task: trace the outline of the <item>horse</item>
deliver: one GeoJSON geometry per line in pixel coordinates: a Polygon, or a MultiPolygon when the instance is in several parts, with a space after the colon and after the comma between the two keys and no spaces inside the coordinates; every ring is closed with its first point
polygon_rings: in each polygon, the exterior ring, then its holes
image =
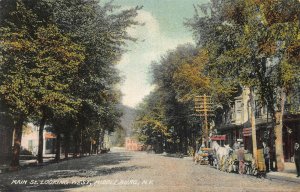
{"type": "Polygon", "coordinates": [[[232,149],[228,146],[230,145],[224,145],[224,147],[222,147],[215,141],[213,141],[212,144],[211,148],[214,150],[217,158],[218,164],[219,167],[221,165],[225,162],[223,162],[228,156],[231,150],[232,149]]]}

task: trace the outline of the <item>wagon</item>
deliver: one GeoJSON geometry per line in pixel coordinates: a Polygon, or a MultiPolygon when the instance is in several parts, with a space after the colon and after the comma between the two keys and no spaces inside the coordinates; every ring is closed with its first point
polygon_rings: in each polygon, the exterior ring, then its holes
{"type": "MultiPolygon", "coordinates": [[[[252,175],[260,177],[261,176],[265,176],[266,169],[265,165],[264,156],[263,158],[263,153],[262,149],[258,149],[260,150],[257,150],[257,157],[256,162],[253,158],[251,153],[245,153],[245,174],[252,175]]],[[[234,152],[232,155],[232,159],[234,159],[233,163],[234,161],[235,166],[238,165],[238,162],[236,158],[236,154],[234,152]]],[[[237,172],[237,170],[233,171],[236,172],[237,172]]]]}
{"type": "Polygon", "coordinates": [[[210,157],[212,153],[213,150],[210,148],[200,148],[198,152],[197,154],[196,152],[194,159],[196,164],[197,163],[199,162],[202,165],[208,165],[210,161],[210,157]]]}

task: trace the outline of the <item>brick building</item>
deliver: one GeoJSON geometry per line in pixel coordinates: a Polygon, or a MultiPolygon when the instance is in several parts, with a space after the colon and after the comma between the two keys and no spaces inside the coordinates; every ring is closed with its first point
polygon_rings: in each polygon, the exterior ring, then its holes
{"type": "Polygon", "coordinates": [[[125,146],[126,150],[135,151],[141,151],[142,149],[142,144],[141,144],[135,139],[127,137],[125,141],[125,146]]]}

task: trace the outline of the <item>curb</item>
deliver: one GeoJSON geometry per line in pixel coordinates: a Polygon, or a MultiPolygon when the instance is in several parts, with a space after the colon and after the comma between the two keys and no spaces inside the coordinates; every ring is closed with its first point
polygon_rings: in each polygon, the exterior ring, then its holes
{"type": "Polygon", "coordinates": [[[274,173],[275,174],[267,174],[266,177],[267,179],[271,179],[271,180],[273,179],[282,180],[290,182],[292,182],[300,184],[300,177],[297,178],[295,174],[294,176],[293,174],[294,178],[291,176],[286,176],[274,173]]]}

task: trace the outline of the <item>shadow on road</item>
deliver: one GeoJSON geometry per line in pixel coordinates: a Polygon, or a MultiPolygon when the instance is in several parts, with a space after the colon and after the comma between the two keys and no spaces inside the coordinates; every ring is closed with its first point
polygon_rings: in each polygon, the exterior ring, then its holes
{"type": "Polygon", "coordinates": [[[54,163],[46,166],[40,167],[33,167],[17,172],[0,174],[0,191],[63,191],[64,189],[82,187],[91,184],[93,177],[109,175],[114,174],[119,172],[132,171],[145,168],[146,167],[132,166],[124,166],[118,165],[124,162],[129,161],[132,157],[127,153],[116,152],[99,155],[86,157],[78,159],[74,159],[58,163],[54,163]]]}
{"type": "Polygon", "coordinates": [[[189,156],[178,153],[168,153],[164,154],[160,154],[165,157],[178,158],[182,158],[187,157],[189,156]]]}

